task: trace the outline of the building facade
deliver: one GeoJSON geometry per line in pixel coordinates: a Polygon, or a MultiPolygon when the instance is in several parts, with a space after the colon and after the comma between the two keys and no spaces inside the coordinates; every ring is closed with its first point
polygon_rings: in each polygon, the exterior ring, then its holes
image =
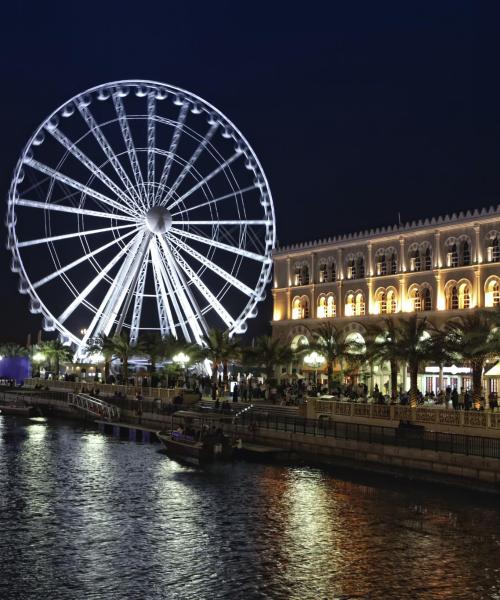
{"type": "MultiPolygon", "coordinates": [[[[321,240],[276,249],[274,253],[273,308],[273,336],[293,346],[309,343],[315,328],[326,320],[331,320],[344,337],[353,336],[360,342],[368,324],[389,317],[399,317],[415,312],[424,314],[430,323],[440,328],[447,319],[478,307],[493,307],[500,304],[500,206],[494,208],[471,211],[321,240]]],[[[467,388],[470,384],[469,369],[454,365],[447,368],[439,381],[432,364],[421,375],[420,390],[436,390],[441,384],[467,388]]],[[[382,390],[388,381],[388,371],[376,366],[358,375],[372,388],[376,382],[382,390]]],[[[289,375],[291,370],[300,374],[302,367],[296,364],[283,371],[282,375],[289,375]]],[[[400,384],[406,386],[407,373],[402,368],[400,384]]],[[[496,386],[496,380],[491,379],[490,386],[496,386]]]]}

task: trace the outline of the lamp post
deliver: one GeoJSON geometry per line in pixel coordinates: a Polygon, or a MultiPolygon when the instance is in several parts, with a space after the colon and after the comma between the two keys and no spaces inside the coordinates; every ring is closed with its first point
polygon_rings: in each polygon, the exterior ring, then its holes
{"type": "Polygon", "coordinates": [[[317,385],[317,373],[318,369],[324,365],[325,361],[325,357],[316,351],[312,351],[312,352],[306,355],[303,360],[306,365],[314,370],[315,374],[315,385],[317,385]]]}
{"type": "Polygon", "coordinates": [[[184,372],[185,383],[186,385],[186,376],[185,372],[187,365],[190,361],[190,357],[186,354],[182,352],[180,352],[172,357],[172,361],[180,366],[184,372]]]}

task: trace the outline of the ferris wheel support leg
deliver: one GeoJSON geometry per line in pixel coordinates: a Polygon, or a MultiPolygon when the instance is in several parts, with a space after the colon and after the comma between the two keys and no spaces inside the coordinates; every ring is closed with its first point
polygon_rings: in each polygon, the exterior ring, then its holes
{"type": "Polygon", "coordinates": [[[176,290],[174,290],[173,282],[175,281],[172,275],[168,273],[165,265],[161,258],[159,249],[157,243],[154,246],[154,250],[152,254],[153,257],[153,261],[157,261],[158,270],[164,282],[167,289],[169,298],[171,301],[184,337],[190,343],[192,339],[186,326],[186,320],[179,305],[177,298],[176,290]]]}
{"type": "Polygon", "coordinates": [[[177,338],[177,333],[173,319],[164,282],[158,265],[159,263],[159,257],[157,253],[157,247],[154,239],[150,241],[150,250],[152,261],[156,293],[160,326],[160,331],[162,336],[167,334],[169,330],[173,336],[177,338]]]}
{"type": "Polygon", "coordinates": [[[136,294],[134,302],[133,310],[130,333],[130,342],[133,346],[137,343],[143,302],[143,299],[148,263],[147,259],[143,261],[137,283],[136,294]]]}
{"type": "Polygon", "coordinates": [[[170,250],[162,236],[159,236],[160,245],[168,265],[171,277],[177,290],[178,296],[196,342],[200,345],[203,334],[192,306],[187,295],[188,291],[188,287],[184,279],[182,274],[178,269],[170,250]]]}

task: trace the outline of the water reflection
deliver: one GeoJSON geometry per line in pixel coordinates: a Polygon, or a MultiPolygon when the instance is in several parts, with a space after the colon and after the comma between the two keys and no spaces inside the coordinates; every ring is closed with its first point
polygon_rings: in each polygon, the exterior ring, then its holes
{"type": "Polygon", "coordinates": [[[28,424],[0,418],[0,598],[42,598],[178,598],[379,599],[423,599],[499,598],[500,512],[495,501],[413,485],[349,481],[322,470],[237,463],[199,471],[171,461],[154,446],[137,444],[62,423],[28,424]]]}

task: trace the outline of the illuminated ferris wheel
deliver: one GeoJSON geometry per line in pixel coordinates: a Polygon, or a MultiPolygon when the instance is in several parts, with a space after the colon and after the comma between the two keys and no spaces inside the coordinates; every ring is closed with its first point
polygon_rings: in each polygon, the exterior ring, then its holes
{"type": "Polygon", "coordinates": [[[127,330],[133,344],[142,331],[155,331],[199,343],[207,329],[218,326],[236,334],[246,331],[246,319],[257,316],[256,304],[264,298],[272,267],[271,254],[275,241],[275,219],[270,189],[259,161],[243,135],[219,110],[190,92],[158,82],[130,80],[99,85],[66,101],[40,125],[24,148],[15,170],[8,197],[8,247],[12,252],[12,268],[20,277],[19,291],[30,296],[30,312],[43,314],[44,329],[58,331],[65,342],[74,344],[82,356],[89,342],[101,334],[110,335],[127,330]]]}

